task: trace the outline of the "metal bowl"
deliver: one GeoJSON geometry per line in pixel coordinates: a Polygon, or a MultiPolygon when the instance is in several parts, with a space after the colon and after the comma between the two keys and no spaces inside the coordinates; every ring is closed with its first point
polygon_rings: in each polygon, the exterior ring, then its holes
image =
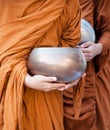
{"type": "Polygon", "coordinates": [[[81,39],[80,44],[84,43],[85,42],[90,41],[95,42],[95,32],[92,26],[89,22],[84,19],[81,19],[81,39]]]}
{"type": "Polygon", "coordinates": [[[83,54],[79,48],[72,48],[50,47],[46,47],[42,48],[34,48],[31,53],[28,60],[28,66],[29,70],[32,75],[38,74],[48,76],[56,76],[58,80],[57,81],[57,82],[61,82],[66,83],[71,82],[81,77],[84,72],[85,72],[86,66],[86,62],[85,58],[83,54]]]}

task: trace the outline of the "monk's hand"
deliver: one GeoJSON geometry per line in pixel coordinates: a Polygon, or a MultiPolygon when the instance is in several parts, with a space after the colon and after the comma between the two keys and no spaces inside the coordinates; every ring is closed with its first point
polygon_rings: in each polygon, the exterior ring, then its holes
{"type": "Polygon", "coordinates": [[[95,56],[100,54],[102,51],[102,44],[100,43],[94,43],[89,41],[84,43],[80,46],[80,47],[84,55],[85,55],[86,61],[88,61],[92,60],[95,56]]]}
{"type": "Polygon", "coordinates": [[[27,74],[25,79],[24,83],[26,86],[27,87],[38,90],[45,91],[49,91],[61,88],[64,88],[65,86],[65,84],[61,83],[56,83],[57,79],[56,77],[50,77],[39,75],[29,76],[31,75],[27,74]]]}
{"type": "Polygon", "coordinates": [[[70,83],[67,83],[66,86],[58,89],[59,91],[63,91],[72,87],[78,84],[79,80],[79,79],[76,80],[70,83]]]}
{"type": "MultiPolygon", "coordinates": [[[[78,84],[78,83],[80,79],[80,78],[72,82],[65,84],[66,86],[58,89],[59,91],[63,91],[72,87],[73,87],[78,84]]],[[[86,73],[84,73],[83,72],[82,77],[85,77],[86,75],[86,73]]]]}

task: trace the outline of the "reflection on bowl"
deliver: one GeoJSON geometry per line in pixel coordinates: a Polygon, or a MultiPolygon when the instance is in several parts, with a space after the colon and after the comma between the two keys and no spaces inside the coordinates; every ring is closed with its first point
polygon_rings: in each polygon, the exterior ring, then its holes
{"type": "Polygon", "coordinates": [[[48,76],[56,76],[58,80],[57,81],[57,82],[61,82],[66,83],[71,82],[81,77],[84,72],[85,72],[86,66],[86,62],[85,58],[83,54],[79,48],[72,48],[50,47],[46,47],[42,48],[34,48],[31,53],[28,60],[28,66],[29,70],[32,75],[38,74],[48,76]]]}
{"type": "Polygon", "coordinates": [[[90,41],[95,42],[95,32],[92,26],[89,22],[84,19],[81,19],[81,39],[80,44],[84,43],[85,42],[90,41]]]}

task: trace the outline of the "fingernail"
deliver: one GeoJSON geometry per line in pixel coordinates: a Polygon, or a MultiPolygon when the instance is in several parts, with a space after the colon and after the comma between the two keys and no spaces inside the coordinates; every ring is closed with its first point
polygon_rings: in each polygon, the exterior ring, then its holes
{"type": "Polygon", "coordinates": [[[52,77],[54,78],[52,79],[56,81],[58,79],[56,77],[52,77]]]}
{"type": "Polygon", "coordinates": [[[81,45],[81,47],[84,47],[84,45],[81,45]]]}

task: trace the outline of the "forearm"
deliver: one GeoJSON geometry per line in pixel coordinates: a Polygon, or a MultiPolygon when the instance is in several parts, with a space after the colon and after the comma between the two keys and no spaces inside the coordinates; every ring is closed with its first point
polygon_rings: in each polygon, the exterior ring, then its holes
{"type": "Polygon", "coordinates": [[[99,73],[100,69],[102,69],[103,68],[110,58],[109,59],[110,55],[110,34],[108,33],[104,33],[100,38],[98,41],[102,46],[102,50],[100,54],[96,56],[95,60],[95,64],[98,71],[99,73]]]}

